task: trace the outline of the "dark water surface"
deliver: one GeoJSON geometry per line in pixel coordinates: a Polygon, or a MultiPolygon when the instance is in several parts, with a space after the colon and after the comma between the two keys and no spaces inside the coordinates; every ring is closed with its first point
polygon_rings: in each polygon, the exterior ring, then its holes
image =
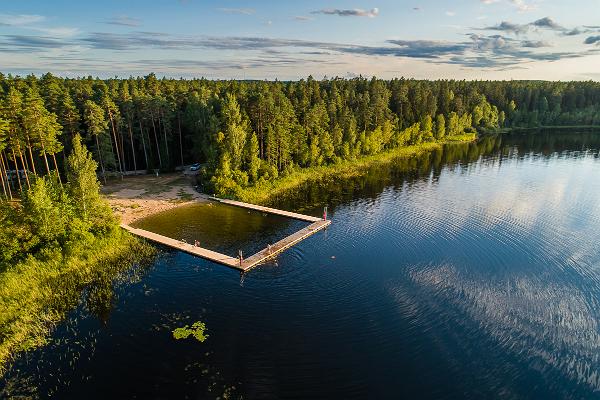
{"type": "MultiPolygon", "coordinates": [[[[166,248],[139,280],[117,285],[102,307],[86,301],[54,332],[52,344],[20,357],[0,384],[4,392],[68,399],[141,398],[214,398],[218,397],[271,398],[587,398],[600,397],[600,133],[555,131],[483,138],[478,144],[456,144],[434,153],[373,170],[365,176],[310,185],[276,201],[280,207],[320,215],[322,205],[328,204],[334,224],[281,255],[274,264],[262,266],[243,277],[237,272],[166,248]],[[209,338],[204,342],[172,339],[172,329],[198,320],[205,321],[209,338]]],[[[200,236],[203,245],[234,254],[240,248],[251,251],[296,229],[298,223],[230,208],[197,206],[144,222],[190,240],[200,236]]]]}
{"type": "Polygon", "coordinates": [[[137,228],[141,228],[173,238],[179,239],[192,244],[198,239],[200,246],[232,256],[238,256],[238,251],[242,250],[245,255],[249,256],[265,248],[268,244],[272,244],[298,230],[309,225],[309,223],[279,216],[213,202],[188,205],[184,206],[148,217],[133,224],[137,228]]]}

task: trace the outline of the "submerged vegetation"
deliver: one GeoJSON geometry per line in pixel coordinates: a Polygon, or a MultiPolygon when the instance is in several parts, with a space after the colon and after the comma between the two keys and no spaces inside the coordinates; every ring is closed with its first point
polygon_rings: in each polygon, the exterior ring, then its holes
{"type": "MultiPolygon", "coordinates": [[[[153,253],[153,249],[120,230],[108,204],[100,197],[96,171],[97,165],[81,142],[79,136],[75,136],[72,145],[72,151],[66,162],[67,182],[61,183],[54,173],[43,177],[32,177],[29,190],[24,191],[22,202],[0,201],[0,323],[0,373],[15,353],[28,350],[45,343],[47,336],[54,324],[64,318],[67,312],[78,304],[83,290],[87,289],[89,300],[95,298],[103,299],[110,298],[112,283],[118,273],[153,253]]],[[[102,315],[103,305],[90,309],[102,315]]],[[[100,304],[97,300],[89,304],[100,304]]]]}

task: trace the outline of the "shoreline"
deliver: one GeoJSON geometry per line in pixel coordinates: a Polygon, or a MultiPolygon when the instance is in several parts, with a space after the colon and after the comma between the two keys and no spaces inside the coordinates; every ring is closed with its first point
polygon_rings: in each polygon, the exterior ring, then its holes
{"type": "MultiPolygon", "coordinates": [[[[18,263],[11,268],[0,273],[3,285],[0,289],[0,324],[3,336],[0,342],[0,379],[16,359],[27,352],[47,344],[51,339],[51,334],[57,325],[62,322],[73,309],[82,302],[102,301],[102,297],[85,299],[80,297],[85,289],[102,287],[106,290],[112,290],[112,285],[118,281],[119,277],[133,266],[143,269],[146,262],[154,256],[155,248],[116,227],[104,236],[93,236],[87,240],[76,243],[66,252],[55,248],[43,257],[31,257],[18,263]],[[54,288],[59,288],[67,298],[65,302],[56,302],[54,288]]],[[[130,279],[134,279],[140,274],[132,274],[130,279]]]]}
{"type": "MultiPolygon", "coordinates": [[[[194,203],[210,201],[211,194],[198,192],[193,188],[191,179],[180,173],[166,173],[156,177],[152,175],[143,175],[126,178],[122,180],[114,179],[101,187],[101,192],[110,205],[113,212],[119,219],[121,224],[130,225],[142,219],[158,213],[194,203]]],[[[335,164],[298,169],[288,175],[279,178],[273,181],[263,181],[245,188],[240,188],[234,196],[220,196],[222,197],[260,205],[266,205],[274,198],[288,191],[293,190],[311,180],[324,179],[333,176],[344,178],[362,174],[366,169],[379,164],[387,164],[398,158],[409,157],[432,151],[445,144],[456,143],[469,143],[477,140],[477,136],[462,135],[455,138],[437,142],[429,142],[416,145],[407,146],[335,164]]]]}
{"type": "Polygon", "coordinates": [[[245,202],[262,205],[268,205],[271,199],[289,191],[293,190],[310,181],[328,178],[334,176],[338,178],[347,178],[363,174],[367,169],[377,165],[388,164],[399,158],[408,158],[438,149],[445,144],[471,143],[477,140],[477,136],[461,136],[459,140],[445,140],[437,142],[430,142],[393,149],[388,151],[341,162],[337,164],[299,169],[285,176],[274,181],[264,181],[249,187],[239,189],[233,198],[245,202]]]}
{"type": "Polygon", "coordinates": [[[526,127],[509,127],[501,128],[493,130],[485,130],[480,133],[480,136],[494,134],[508,134],[517,133],[521,131],[530,131],[553,130],[557,130],[564,129],[568,130],[575,129],[600,130],[600,125],[568,125],[564,126],[556,125],[550,125],[548,126],[526,127]]]}
{"type": "MultiPolygon", "coordinates": [[[[267,205],[275,198],[312,180],[324,179],[333,176],[341,178],[362,174],[363,170],[379,164],[387,164],[398,158],[410,157],[434,150],[445,144],[473,142],[484,136],[492,134],[512,134],[524,131],[551,129],[600,129],[600,126],[593,125],[567,126],[516,127],[481,132],[475,136],[467,134],[439,141],[407,146],[334,164],[315,167],[299,168],[289,174],[272,181],[262,181],[244,188],[237,188],[235,195],[222,197],[260,205],[267,205]]],[[[114,179],[102,187],[101,191],[121,223],[129,225],[139,220],[158,213],[198,202],[209,202],[211,194],[196,192],[190,178],[179,172],[177,173],[166,173],[159,176],[146,175],[127,177],[123,180],[114,179]]]]}

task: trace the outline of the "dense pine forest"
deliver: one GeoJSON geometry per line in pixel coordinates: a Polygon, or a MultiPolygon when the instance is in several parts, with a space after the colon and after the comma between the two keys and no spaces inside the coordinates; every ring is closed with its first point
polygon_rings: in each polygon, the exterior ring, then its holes
{"type": "Polygon", "coordinates": [[[373,78],[302,80],[294,82],[229,81],[157,79],[154,74],[137,78],[103,80],[91,77],[75,79],[60,78],[48,73],[38,78],[34,76],[18,77],[0,75],[0,174],[4,197],[11,198],[31,187],[35,176],[55,173],[58,181],[65,177],[65,163],[74,136],[80,134],[99,166],[98,177],[124,174],[128,171],[173,170],[181,165],[198,162],[205,164],[201,176],[208,190],[225,195],[234,194],[237,188],[251,187],[260,182],[271,181],[296,169],[332,164],[405,146],[450,139],[501,128],[600,124],[600,84],[595,82],[491,81],[471,81],[394,79],[390,81],[373,78]]]}

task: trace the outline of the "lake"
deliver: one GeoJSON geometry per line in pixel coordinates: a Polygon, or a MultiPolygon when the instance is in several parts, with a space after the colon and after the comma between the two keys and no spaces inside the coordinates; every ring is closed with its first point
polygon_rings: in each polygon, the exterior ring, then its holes
{"type": "MultiPolygon", "coordinates": [[[[274,201],[275,206],[319,216],[327,204],[333,225],[280,255],[277,260],[241,276],[237,271],[163,247],[154,264],[115,280],[113,291],[98,297],[83,294],[81,305],[54,331],[49,345],[19,357],[0,383],[3,394],[75,399],[136,398],[346,398],[600,398],[600,132],[558,130],[483,137],[478,143],[445,145],[441,150],[397,162],[350,179],[311,183],[274,201]],[[193,339],[175,340],[171,330],[198,321],[205,322],[208,339],[202,343],[193,339]]],[[[302,223],[225,206],[196,205],[149,218],[139,225],[233,255],[241,248],[247,255],[298,228],[302,223]]]]}

